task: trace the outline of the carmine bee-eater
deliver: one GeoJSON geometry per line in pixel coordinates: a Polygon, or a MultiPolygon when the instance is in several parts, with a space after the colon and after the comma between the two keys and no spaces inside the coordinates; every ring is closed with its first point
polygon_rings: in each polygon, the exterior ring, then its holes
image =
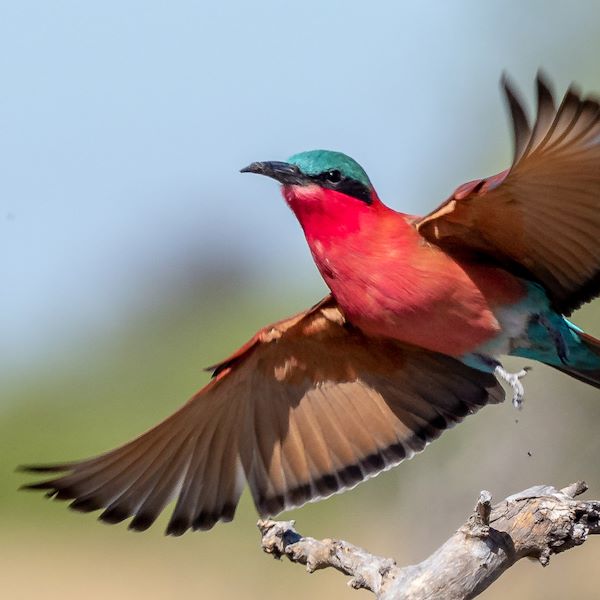
{"type": "Polygon", "coordinates": [[[332,294],[305,312],[264,328],[229,358],[213,367],[213,379],[172,416],[124,446],[90,459],[53,466],[29,467],[32,472],[56,472],[52,479],[24,487],[46,490],[49,497],[73,500],[70,507],[83,511],[103,510],[99,519],[113,524],[131,517],[130,529],[146,530],[172,498],[177,500],[166,533],[178,536],[189,529],[209,529],[218,521],[231,521],[246,480],[259,513],[265,516],[346,490],[414,455],[447,428],[484,405],[505,399],[500,379],[510,385],[514,404],[522,402],[522,372],[508,373],[498,359],[507,354],[537,360],[600,388],[600,342],[584,333],[564,317],[600,293],[600,104],[570,88],[557,110],[544,78],[537,76],[538,112],[532,129],[519,100],[505,79],[503,83],[513,122],[515,144],[513,166],[497,175],[462,185],[441,206],[423,218],[395,212],[382,203],[363,168],[343,153],[321,150],[299,153],[285,162],[255,162],[241,171],[270,176],[282,185],[283,196],[302,227],[315,262],[332,294]]]}

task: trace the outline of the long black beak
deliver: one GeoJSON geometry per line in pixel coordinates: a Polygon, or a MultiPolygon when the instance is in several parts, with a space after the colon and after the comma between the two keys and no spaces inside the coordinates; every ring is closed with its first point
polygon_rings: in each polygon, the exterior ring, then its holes
{"type": "Polygon", "coordinates": [[[274,179],[284,185],[300,185],[306,183],[306,178],[296,166],[288,163],[275,161],[267,161],[263,162],[254,162],[241,170],[240,173],[253,173],[267,176],[274,179]]]}

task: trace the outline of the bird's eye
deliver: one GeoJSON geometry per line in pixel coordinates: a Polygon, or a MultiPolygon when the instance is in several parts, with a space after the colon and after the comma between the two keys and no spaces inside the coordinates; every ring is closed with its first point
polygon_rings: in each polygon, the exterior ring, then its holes
{"type": "Polygon", "coordinates": [[[340,182],[342,178],[341,174],[339,170],[329,170],[329,171],[325,173],[325,178],[328,182],[332,183],[336,183],[340,182]]]}

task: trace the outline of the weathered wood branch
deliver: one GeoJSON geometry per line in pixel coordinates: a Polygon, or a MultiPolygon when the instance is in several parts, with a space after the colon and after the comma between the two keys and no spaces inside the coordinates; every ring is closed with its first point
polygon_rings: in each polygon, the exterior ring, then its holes
{"type": "Polygon", "coordinates": [[[559,490],[551,486],[536,486],[514,495],[493,506],[489,492],[482,491],[473,513],[466,522],[433,554],[417,565],[398,567],[393,559],[376,556],[343,540],[317,539],[302,536],[294,528],[294,521],[260,520],[258,526],[262,536],[262,549],[277,558],[286,556],[290,561],[306,565],[308,572],[330,567],[352,577],[348,584],[355,588],[364,588],[373,592],[379,600],[428,600],[443,598],[447,600],[464,600],[476,597],[495,581],[501,574],[520,559],[526,557],[535,558],[545,567],[549,562],[550,556],[582,544],[590,534],[600,534],[600,501],[582,501],[574,499],[588,489],[584,482],[577,482],[559,490]]]}

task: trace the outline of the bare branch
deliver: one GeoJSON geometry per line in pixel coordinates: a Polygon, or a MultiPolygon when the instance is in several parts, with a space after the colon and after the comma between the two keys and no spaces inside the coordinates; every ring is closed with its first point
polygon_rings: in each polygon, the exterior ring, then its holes
{"type": "Polygon", "coordinates": [[[550,486],[536,486],[509,497],[492,507],[490,492],[482,491],[472,514],[464,525],[433,554],[417,565],[398,567],[394,560],[373,555],[363,549],[342,540],[318,540],[300,535],[294,528],[294,521],[279,522],[270,520],[259,521],[263,550],[278,558],[285,556],[291,561],[306,565],[308,572],[331,567],[351,577],[349,586],[371,590],[379,600],[432,600],[439,597],[448,600],[466,600],[476,597],[495,581],[505,570],[524,557],[536,558],[545,567],[549,562],[550,556],[582,544],[590,534],[600,534],[600,501],[580,501],[574,499],[587,490],[586,482],[576,482],[560,490],[550,486]]]}

